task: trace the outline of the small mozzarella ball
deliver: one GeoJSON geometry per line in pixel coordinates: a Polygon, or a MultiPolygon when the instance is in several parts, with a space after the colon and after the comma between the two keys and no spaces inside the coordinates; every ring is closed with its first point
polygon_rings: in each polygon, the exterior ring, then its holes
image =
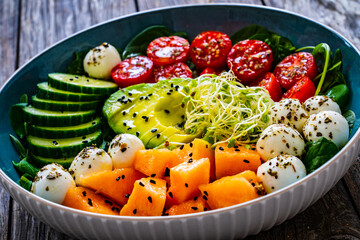
{"type": "Polygon", "coordinates": [[[304,109],[308,112],[309,115],[317,113],[323,111],[333,111],[337,112],[341,114],[341,111],[339,106],[335,101],[330,98],[326,96],[321,95],[323,96],[317,95],[319,96],[314,96],[306,100],[303,104],[304,109]]]}
{"type": "Polygon", "coordinates": [[[112,161],[109,155],[103,150],[96,147],[91,146],[83,149],[75,158],[71,164],[69,171],[75,180],[76,184],[81,185],[81,176],[85,176],[94,173],[107,170],[112,170],[112,161]]]}
{"type": "Polygon", "coordinates": [[[256,145],[257,150],[263,160],[266,161],[281,154],[288,154],[296,156],[300,158],[304,154],[305,150],[305,144],[304,140],[299,132],[291,127],[287,125],[281,124],[274,124],[267,127],[262,133],[256,145]]]}
{"type": "Polygon", "coordinates": [[[348,140],[349,136],[349,126],[347,121],[342,115],[337,112],[331,111],[323,111],[316,114],[311,115],[305,124],[303,130],[305,138],[309,141],[315,141],[322,137],[324,137],[333,142],[339,147],[345,145],[348,140]]]}
{"type": "Polygon", "coordinates": [[[56,203],[61,204],[63,201],[67,192],[70,188],[75,186],[75,183],[70,173],[65,170],[61,165],[54,163],[47,165],[40,169],[36,176],[32,186],[31,191],[35,194],[43,198],[56,203]]]}
{"type": "Polygon", "coordinates": [[[302,128],[305,122],[308,117],[308,115],[298,99],[283,99],[279,102],[277,102],[269,109],[270,124],[287,124],[294,128],[301,133],[302,132],[302,128]]]}
{"type": "Polygon", "coordinates": [[[109,146],[108,152],[112,159],[114,168],[121,168],[132,167],[135,156],[135,154],[138,150],[142,150],[145,149],[144,145],[141,140],[137,137],[133,135],[129,134],[118,134],[112,141],[109,146]]]}
{"type": "Polygon", "coordinates": [[[300,159],[294,156],[288,155],[280,155],[274,158],[273,158],[259,166],[257,171],[257,175],[264,187],[266,192],[270,193],[285,187],[293,183],[306,176],[306,169],[304,165],[300,159]]]}
{"type": "Polygon", "coordinates": [[[115,47],[107,43],[103,43],[99,46],[94,48],[88,52],[83,61],[84,71],[91,77],[103,79],[111,79],[111,71],[115,66],[121,62],[121,59],[119,54],[115,47]]]}

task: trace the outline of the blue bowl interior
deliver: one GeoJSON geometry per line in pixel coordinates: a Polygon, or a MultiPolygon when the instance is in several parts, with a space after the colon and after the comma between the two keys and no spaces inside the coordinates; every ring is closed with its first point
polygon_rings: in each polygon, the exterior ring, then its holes
{"type": "MultiPolygon", "coordinates": [[[[30,96],[36,94],[36,84],[47,80],[47,74],[53,72],[64,72],[73,58],[74,52],[88,49],[107,41],[118,48],[124,48],[131,38],[148,26],[157,25],[164,25],[175,32],[184,31],[189,34],[190,39],[194,38],[199,32],[210,30],[222,31],[230,35],[241,28],[251,24],[260,24],[288,38],[298,47],[317,44],[323,42],[328,43],[332,49],[340,48],[343,54],[343,71],[351,90],[351,94],[349,108],[355,112],[356,116],[360,116],[360,105],[356,103],[354,96],[360,96],[360,55],[345,39],[333,31],[311,20],[289,13],[278,10],[253,6],[227,5],[208,5],[204,6],[189,6],[159,10],[134,15],[105,23],[84,31],[57,44],[39,55],[23,67],[5,84],[0,93],[0,115],[4,117],[0,118],[0,142],[2,146],[0,150],[0,168],[13,180],[17,182],[20,177],[12,165],[11,161],[18,161],[19,158],[9,139],[9,134],[14,134],[10,124],[9,115],[10,107],[19,101],[21,95],[25,93],[30,96]]],[[[351,136],[358,130],[360,121],[357,117],[351,136]]]]}

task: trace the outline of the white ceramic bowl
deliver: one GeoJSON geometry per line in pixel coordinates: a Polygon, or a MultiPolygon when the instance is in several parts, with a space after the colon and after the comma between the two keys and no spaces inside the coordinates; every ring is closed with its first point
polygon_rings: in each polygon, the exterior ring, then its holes
{"type": "MultiPolygon", "coordinates": [[[[102,239],[226,239],[241,238],[259,233],[285,221],[305,209],[319,199],[334,186],[350,167],[359,151],[359,139],[360,131],[356,131],[346,146],[333,158],[317,170],[294,184],[273,193],[248,202],[221,209],[195,214],[161,217],[130,217],[103,215],[80,211],[47,201],[23,189],[14,181],[14,177],[5,170],[2,161],[9,156],[0,151],[1,162],[0,181],[15,200],[37,218],[59,231],[77,238],[102,239]]],[[[114,26],[119,27],[130,33],[121,40],[116,40],[118,45],[124,44],[135,34],[146,26],[156,24],[165,24],[176,30],[190,30],[190,38],[196,33],[205,30],[218,30],[230,33],[246,25],[254,23],[262,24],[269,28],[273,24],[278,23],[273,30],[285,35],[299,44],[307,45],[312,39],[300,38],[305,31],[312,33],[311,38],[329,38],[331,46],[343,48],[352,56],[351,64],[360,69],[360,54],[353,45],[340,35],[327,27],[303,17],[284,11],[266,7],[231,4],[214,4],[208,5],[173,7],[133,14],[101,24],[79,33],[57,44],[38,55],[14,74],[0,92],[0,99],[6,97],[6,92],[17,84],[19,93],[8,101],[10,107],[24,91],[30,86],[35,89],[35,79],[21,87],[19,81],[32,69],[43,66],[38,74],[43,77],[49,72],[63,69],[69,62],[74,51],[96,45],[98,40],[112,42],[107,34],[112,33],[114,26]],[[203,17],[196,14],[199,10],[206,11],[209,16],[216,15],[220,20],[219,27],[215,27],[216,22],[213,18],[202,24],[192,24],[183,22],[191,16],[201,22],[203,17]],[[303,24],[302,30],[294,38],[287,26],[291,29],[292,24],[303,24]],[[57,60],[61,65],[45,61],[51,56],[60,56],[57,60]],[[260,12],[262,17],[254,19],[260,12]],[[176,23],[182,19],[183,24],[176,23]],[[287,21],[280,25],[279,21],[287,21]],[[80,44],[74,46],[75,41],[80,44]]],[[[353,74],[353,69],[349,68],[345,74],[349,82],[356,78],[353,74]]],[[[351,86],[354,95],[359,93],[360,79],[351,86]]],[[[358,119],[355,126],[356,130],[359,126],[358,119]]],[[[354,106],[356,110],[360,112],[359,107],[354,106]]]]}

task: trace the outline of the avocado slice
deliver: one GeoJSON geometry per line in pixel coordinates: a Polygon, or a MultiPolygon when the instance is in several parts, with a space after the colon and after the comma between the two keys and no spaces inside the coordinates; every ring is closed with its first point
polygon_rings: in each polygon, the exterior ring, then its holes
{"type": "Polygon", "coordinates": [[[109,125],[115,133],[129,133],[138,136],[143,142],[146,148],[154,148],[169,142],[184,143],[189,142],[198,136],[186,134],[183,126],[186,119],[185,110],[182,105],[184,97],[184,89],[190,87],[193,80],[175,79],[161,81],[155,84],[140,84],[131,86],[120,90],[111,95],[109,99],[105,102],[103,109],[103,113],[109,125]]]}

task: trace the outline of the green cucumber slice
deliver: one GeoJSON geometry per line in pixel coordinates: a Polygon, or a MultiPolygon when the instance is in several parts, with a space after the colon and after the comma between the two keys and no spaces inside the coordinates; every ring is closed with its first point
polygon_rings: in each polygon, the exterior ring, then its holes
{"type": "Polygon", "coordinates": [[[38,96],[33,96],[32,99],[32,106],[36,108],[41,109],[55,111],[84,111],[88,110],[97,109],[99,105],[100,101],[79,102],[65,101],[59,101],[42,99],[37,97],[38,96]]]}
{"type": "Polygon", "coordinates": [[[78,154],[81,150],[87,146],[94,145],[100,146],[102,142],[102,134],[100,130],[91,134],[82,137],[68,138],[63,138],[59,139],[55,138],[41,138],[29,135],[27,138],[28,145],[30,153],[37,156],[51,158],[55,158],[70,157],[78,154]]]}
{"type": "Polygon", "coordinates": [[[48,75],[49,81],[49,85],[57,89],[69,91],[73,92],[86,93],[94,94],[109,95],[116,91],[119,87],[114,82],[110,81],[106,81],[92,78],[84,76],[76,75],[61,73],[52,73],[48,75]]]}
{"type": "Polygon", "coordinates": [[[97,118],[92,121],[78,125],[61,127],[43,127],[30,125],[26,124],[26,127],[28,135],[30,135],[42,138],[70,138],[84,136],[95,132],[101,129],[101,118],[97,118]]]}
{"type": "Polygon", "coordinates": [[[85,101],[91,101],[102,100],[104,99],[104,95],[95,94],[77,93],[57,89],[52,87],[46,82],[42,82],[42,83],[37,84],[37,97],[43,99],[53,100],[60,101],[72,101],[76,102],[85,101]]]}
{"type": "Polygon", "coordinates": [[[82,111],[75,112],[65,111],[62,112],[58,111],[51,111],[39,109],[35,108],[31,106],[24,107],[24,116],[25,122],[29,123],[33,125],[40,126],[56,127],[77,125],[91,121],[94,117],[96,110],[82,111]]]}
{"type": "Polygon", "coordinates": [[[67,157],[59,158],[46,158],[38,156],[32,155],[30,155],[30,162],[35,165],[35,166],[40,168],[44,166],[52,163],[56,163],[61,164],[65,169],[69,168],[72,162],[76,156],[67,157]]]}

